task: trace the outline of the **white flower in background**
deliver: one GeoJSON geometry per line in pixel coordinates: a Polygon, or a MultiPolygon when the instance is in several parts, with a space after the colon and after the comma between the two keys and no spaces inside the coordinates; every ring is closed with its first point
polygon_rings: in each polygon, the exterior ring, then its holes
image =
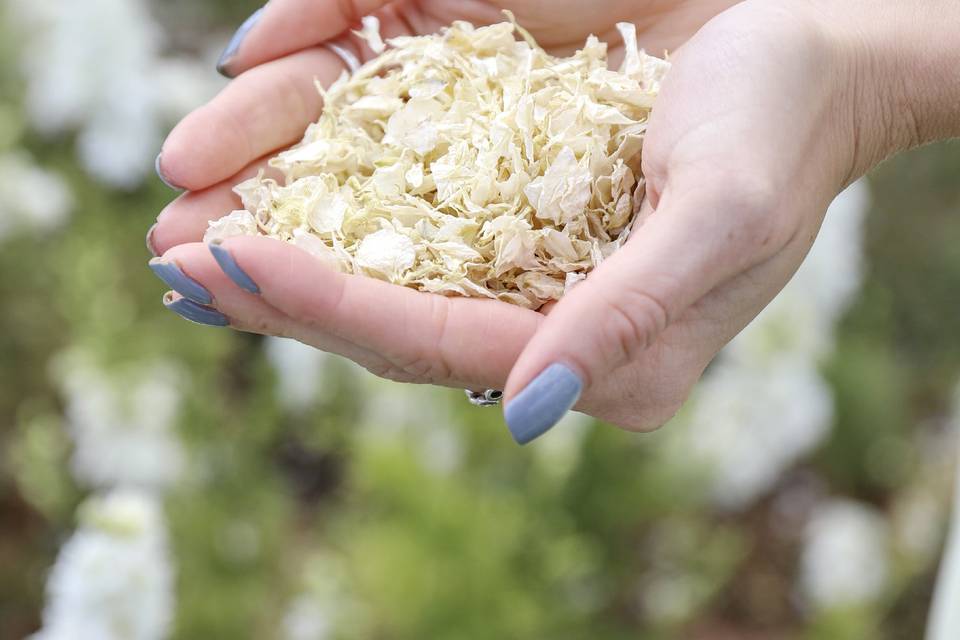
{"type": "Polygon", "coordinates": [[[719,362],[697,390],[689,427],[685,431],[682,445],[683,455],[710,474],[712,496],[719,507],[734,509],[744,507],[777,482],[782,472],[818,444],[827,432],[833,415],[832,399],[829,386],[820,376],[813,364],[800,358],[785,357],[762,368],[752,369],[728,362],[719,362]]]}
{"type": "Polygon", "coordinates": [[[168,636],[173,614],[173,576],[160,504],[154,496],[134,491],[120,490],[88,500],[80,509],[80,526],[61,549],[47,584],[47,603],[43,615],[43,628],[31,640],[160,640],[168,636]]]}
{"type": "Polygon", "coordinates": [[[851,500],[839,499],[825,502],[815,510],[805,532],[800,565],[800,590],[806,601],[818,610],[870,604],[881,596],[888,583],[890,569],[888,565],[889,547],[889,534],[887,522],[882,514],[871,507],[851,500]]]}
{"type": "Polygon", "coordinates": [[[353,593],[342,556],[316,549],[300,561],[300,591],[287,606],[277,637],[287,640],[327,640],[334,637],[359,638],[371,637],[376,634],[369,628],[370,614],[353,593]]]}
{"type": "Polygon", "coordinates": [[[330,358],[329,354],[315,348],[292,339],[269,337],[263,342],[266,355],[277,376],[276,392],[280,401],[284,407],[293,412],[304,411],[325,395],[325,370],[330,358]]]}
{"type": "Polygon", "coordinates": [[[43,232],[57,227],[65,222],[73,204],[72,193],[60,177],[35,165],[27,154],[18,152],[0,153],[0,238],[23,229],[43,232]]]}
{"type": "Polygon", "coordinates": [[[583,447],[583,441],[594,421],[592,417],[572,411],[566,414],[551,432],[551,436],[540,441],[537,447],[532,449],[534,456],[542,463],[543,471],[557,480],[561,480],[570,474],[576,467],[580,460],[583,447]]]}
{"type": "MultiPolygon", "coordinates": [[[[952,520],[944,552],[944,556],[938,578],[926,636],[927,640],[954,640],[960,636],[960,466],[957,466],[954,492],[952,520]]],[[[959,453],[960,435],[960,386],[958,386],[954,396],[953,414],[951,419],[952,433],[954,440],[954,451],[959,453]]]]}
{"type": "Polygon", "coordinates": [[[181,398],[177,371],[169,364],[157,363],[129,372],[121,378],[108,376],[82,354],[74,353],[62,356],[55,365],[55,373],[65,396],[67,425],[75,447],[71,464],[77,480],[94,487],[135,486],[148,489],[161,490],[172,484],[179,476],[184,466],[184,452],[175,432],[175,422],[181,398]]]}
{"type": "Polygon", "coordinates": [[[693,394],[686,417],[666,440],[676,446],[677,455],[709,473],[713,498],[720,508],[737,509],[745,507],[769,490],[788,468],[818,445],[829,432],[833,416],[833,403],[829,385],[818,372],[818,366],[833,348],[835,326],[859,289],[862,273],[862,224],[870,200],[866,183],[860,181],[841,194],[831,206],[818,239],[799,271],[778,297],[723,351],[693,394]]]}
{"type": "Polygon", "coordinates": [[[425,468],[439,475],[445,475],[459,468],[464,458],[466,445],[461,432],[462,428],[450,402],[466,403],[463,393],[426,385],[401,385],[381,379],[357,367],[365,388],[365,401],[361,422],[361,436],[377,442],[383,442],[388,439],[408,441],[417,450],[425,468]]]}
{"type": "Polygon", "coordinates": [[[12,15],[27,38],[20,58],[27,85],[25,106],[35,128],[49,135],[77,129],[78,155],[90,174],[110,185],[123,188],[134,188],[150,173],[167,122],[183,114],[187,107],[198,104],[213,93],[215,75],[193,61],[161,59],[164,38],[160,28],[151,17],[146,0],[12,0],[12,15]]]}
{"type": "Polygon", "coordinates": [[[292,602],[282,621],[283,635],[284,640],[325,640],[332,636],[332,627],[330,614],[317,599],[307,595],[301,595],[292,602]]]}
{"type": "Polygon", "coordinates": [[[863,266],[863,223],[870,204],[869,189],[865,181],[859,181],[841,193],[831,205],[815,244],[795,275],[784,289],[724,351],[724,357],[732,358],[750,367],[760,366],[769,357],[778,357],[786,351],[818,360],[833,349],[834,327],[855,297],[861,285],[863,266]]]}
{"type": "Polygon", "coordinates": [[[696,584],[690,577],[679,571],[657,571],[646,577],[643,581],[639,596],[639,603],[645,614],[658,623],[675,623],[688,618],[698,605],[700,600],[696,591],[696,584]]]}

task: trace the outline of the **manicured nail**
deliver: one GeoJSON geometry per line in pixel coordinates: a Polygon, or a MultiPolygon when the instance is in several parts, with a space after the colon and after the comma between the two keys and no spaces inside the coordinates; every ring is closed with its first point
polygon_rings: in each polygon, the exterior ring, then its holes
{"type": "Polygon", "coordinates": [[[156,223],[151,226],[146,235],[145,240],[146,247],[152,256],[155,258],[159,256],[159,254],[154,245],[153,240],[153,235],[155,230],[158,225],[156,223]]]}
{"type": "Polygon", "coordinates": [[[234,34],[220,58],[217,64],[217,71],[226,77],[231,78],[234,76],[228,68],[230,63],[237,53],[245,38],[258,21],[263,13],[264,7],[261,7],[244,22],[234,34]]]}
{"type": "Polygon", "coordinates": [[[157,276],[170,287],[186,298],[203,305],[210,305],[213,301],[212,295],[205,287],[185,274],[176,264],[164,261],[160,258],[155,258],[149,261],[149,266],[157,276]]]}
{"type": "Polygon", "coordinates": [[[583,384],[580,378],[569,368],[561,364],[553,364],[547,368],[507,405],[505,412],[505,419],[512,435],[519,445],[527,444],[542,435],[554,426],[576,403],[581,393],[583,384]]]}
{"type": "Polygon", "coordinates": [[[183,191],[183,189],[173,184],[165,175],[162,169],[161,164],[162,152],[157,155],[155,162],[155,170],[156,174],[163,184],[172,190],[177,191],[183,191]]]}
{"type": "Polygon", "coordinates": [[[238,286],[249,293],[256,294],[260,294],[260,289],[253,279],[242,270],[236,262],[230,252],[221,245],[220,241],[213,241],[208,246],[210,251],[224,273],[238,286]]]}
{"type": "Polygon", "coordinates": [[[195,323],[207,326],[224,327],[229,326],[229,320],[225,315],[210,307],[199,304],[186,298],[182,298],[174,299],[170,292],[164,296],[163,305],[183,318],[195,323]]]}

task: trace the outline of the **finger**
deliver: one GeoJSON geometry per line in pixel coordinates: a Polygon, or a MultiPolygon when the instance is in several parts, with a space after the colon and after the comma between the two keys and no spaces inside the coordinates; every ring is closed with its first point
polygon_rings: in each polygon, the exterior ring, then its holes
{"type": "MultiPolygon", "coordinates": [[[[256,66],[300,50],[326,42],[360,27],[361,19],[391,4],[391,0],[273,0],[242,25],[224,51],[218,64],[218,70],[229,77],[234,77],[256,66]]],[[[379,12],[385,37],[389,37],[409,30],[394,11],[379,12]]]]}
{"type": "Polygon", "coordinates": [[[156,256],[162,255],[173,247],[182,244],[201,241],[208,227],[210,221],[216,220],[242,207],[240,199],[233,190],[236,185],[256,175],[262,170],[267,177],[279,179],[281,174],[267,166],[268,158],[264,157],[249,165],[237,174],[220,183],[202,191],[186,192],[182,194],[161,211],[154,226],[147,233],[147,248],[156,256]]]}
{"type": "Polygon", "coordinates": [[[322,109],[322,100],[314,83],[315,79],[328,86],[343,70],[343,64],[339,57],[324,48],[303,51],[258,67],[232,82],[209,103],[191,113],[176,126],[164,143],[157,169],[169,183],[193,191],[205,189],[224,180],[258,158],[301,139],[307,125],[318,118],[322,109]]]}
{"type": "MultiPolygon", "coordinates": [[[[205,294],[202,299],[206,304],[185,297],[179,292],[172,292],[163,298],[165,306],[187,320],[210,326],[228,326],[236,330],[263,335],[293,338],[327,352],[346,357],[367,368],[380,369],[384,367],[384,360],[373,352],[326,333],[312,330],[271,306],[261,297],[251,295],[237,288],[219,267],[205,244],[193,243],[178,246],[152,262],[174,266],[193,287],[202,287],[205,294]]],[[[167,284],[178,284],[167,280],[167,284]]]]}
{"type": "Polygon", "coordinates": [[[640,357],[684,310],[723,281],[768,258],[790,241],[792,232],[775,227],[771,198],[762,187],[737,189],[718,183],[714,188],[681,178],[664,189],[658,208],[632,236],[628,242],[558,303],[517,361],[505,389],[506,421],[519,443],[529,442],[551,428],[577,401],[583,391],[601,383],[613,370],[640,357]]]}
{"type": "Polygon", "coordinates": [[[458,387],[501,388],[515,360],[543,318],[538,313],[496,301],[448,297],[424,293],[371,278],[334,272],[306,252],[280,241],[264,238],[241,237],[227,240],[221,246],[226,255],[220,264],[240,287],[260,294],[267,303],[304,325],[363,347],[381,356],[390,363],[390,370],[377,373],[385,377],[458,387]]]}

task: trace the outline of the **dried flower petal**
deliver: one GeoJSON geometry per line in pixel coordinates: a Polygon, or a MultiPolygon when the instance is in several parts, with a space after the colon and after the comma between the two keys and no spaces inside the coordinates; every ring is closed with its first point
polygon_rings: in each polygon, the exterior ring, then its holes
{"type": "Polygon", "coordinates": [[[302,142],[271,160],[270,165],[284,176],[282,184],[262,174],[235,187],[245,209],[210,224],[209,239],[261,233],[293,243],[342,272],[359,273],[438,294],[488,297],[533,308],[558,298],[625,242],[642,199],[641,151],[649,113],[669,64],[638,51],[634,26],[619,25],[627,52],[620,72],[607,69],[606,45],[591,35],[581,51],[568,58],[556,58],[541,50],[524,30],[510,22],[480,28],[458,21],[438,35],[398,37],[383,43],[375,19],[365,19],[360,35],[379,56],[351,75],[345,73],[323,93],[326,107],[319,120],[308,128],[302,142]]]}

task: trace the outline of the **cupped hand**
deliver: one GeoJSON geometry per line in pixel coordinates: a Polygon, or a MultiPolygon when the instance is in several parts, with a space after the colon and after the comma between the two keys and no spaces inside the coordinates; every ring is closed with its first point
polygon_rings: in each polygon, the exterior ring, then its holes
{"type": "MultiPolygon", "coordinates": [[[[386,378],[475,389],[503,388],[507,423],[518,442],[526,442],[547,430],[571,407],[631,430],[650,430],[673,416],[714,355],[770,301],[795,272],[815,238],[827,206],[841,188],[879,159],[881,144],[873,144],[857,85],[859,50],[828,27],[809,3],[746,1],[714,17],[676,55],[650,123],[642,161],[649,188],[638,228],[625,245],[545,315],[496,301],[435,296],[360,276],[337,274],[295,247],[267,238],[233,238],[211,249],[200,243],[207,221],[238,207],[230,187],[264,165],[260,158],[297,140],[322,107],[310,83],[315,75],[327,83],[341,72],[339,60],[324,48],[302,48],[340,33],[359,15],[384,3],[274,0],[228,65],[231,71],[244,71],[219,97],[181,122],[163,148],[163,171],[170,180],[191,190],[163,211],[150,237],[158,254],[155,269],[176,291],[165,300],[175,311],[200,322],[290,338],[345,356],[386,378]]],[[[385,29],[431,31],[457,17],[482,22],[499,21],[498,6],[513,8],[519,21],[556,50],[571,48],[590,31],[604,33],[639,3],[611,2],[608,25],[594,4],[567,2],[424,2],[399,2],[380,9],[385,29]]],[[[633,19],[656,33],[656,24],[642,13],[633,19]]]]}

